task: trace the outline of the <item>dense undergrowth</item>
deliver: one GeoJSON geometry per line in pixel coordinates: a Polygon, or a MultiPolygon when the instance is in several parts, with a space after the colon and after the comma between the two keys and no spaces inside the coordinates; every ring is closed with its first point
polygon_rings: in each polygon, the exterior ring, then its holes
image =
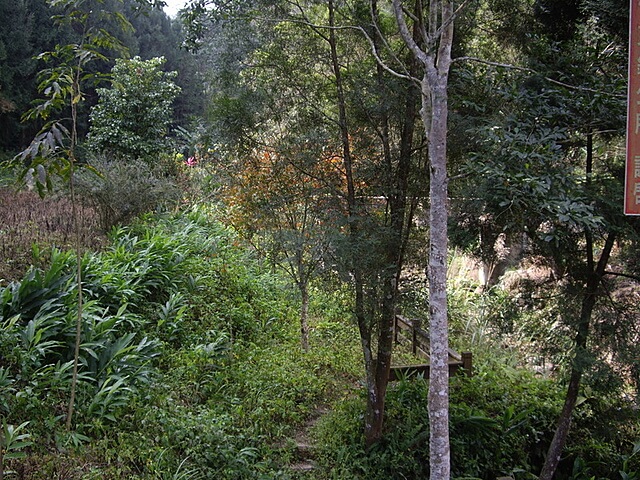
{"type": "Polygon", "coordinates": [[[0,413],[9,425],[24,425],[32,445],[22,447],[27,457],[6,461],[18,478],[288,478],[287,465],[293,447],[285,441],[316,408],[338,395],[358,376],[359,368],[353,333],[339,318],[326,318],[317,324],[313,353],[303,355],[298,346],[295,310],[290,291],[280,278],[239,246],[233,233],[201,210],[152,220],[112,231],[111,245],[99,254],[86,254],[83,259],[83,287],[86,295],[76,416],[71,433],[63,428],[71,376],[77,286],[73,275],[75,255],[53,250],[46,269],[32,268],[23,280],[0,291],[1,326],[0,333],[0,413]]]}
{"type": "MultiPolygon", "coordinates": [[[[294,479],[416,479],[428,477],[427,385],[422,379],[406,379],[391,385],[383,441],[367,452],[362,438],[364,402],[358,335],[349,318],[347,297],[338,288],[313,291],[311,350],[304,354],[299,346],[296,293],[272,267],[258,260],[227,227],[220,223],[215,209],[198,208],[185,213],[149,217],[111,232],[107,248],[83,255],[83,287],[85,295],[78,395],[72,431],[64,427],[70,388],[77,302],[74,253],[58,250],[44,251],[23,279],[0,290],[0,413],[4,426],[4,468],[20,479],[294,479]],[[315,445],[316,469],[300,473],[289,467],[298,460],[294,438],[309,420],[327,411],[311,431],[315,445]]],[[[457,347],[475,351],[475,376],[454,378],[451,391],[452,472],[457,479],[488,479],[508,475],[515,479],[535,479],[553,434],[564,391],[557,379],[519,367],[517,356],[500,344],[499,330],[514,319],[504,294],[479,294],[465,288],[464,295],[453,293],[451,314],[457,347]]],[[[638,412],[617,394],[585,394],[577,410],[570,440],[557,479],[634,479],[638,468],[638,412]]]]}
{"type": "MultiPolygon", "coordinates": [[[[538,376],[528,370],[490,361],[479,363],[474,377],[457,377],[452,381],[450,417],[452,478],[470,480],[494,480],[499,477],[527,480],[536,479],[555,429],[555,424],[564,396],[563,387],[556,381],[538,376]]],[[[353,398],[336,407],[332,415],[325,417],[316,428],[318,439],[318,457],[323,469],[316,479],[414,479],[429,478],[428,463],[428,383],[421,379],[405,379],[393,385],[388,393],[388,411],[384,439],[370,451],[365,451],[362,436],[361,413],[364,406],[364,398],[353,398]]],[[[577,480],[600,479],[637,479],[639,443],[634,444],[638,437],[637,411],[628,404],[615,398],[585,399],[578,409],[568,447],[556,478],[577,480]]]]}

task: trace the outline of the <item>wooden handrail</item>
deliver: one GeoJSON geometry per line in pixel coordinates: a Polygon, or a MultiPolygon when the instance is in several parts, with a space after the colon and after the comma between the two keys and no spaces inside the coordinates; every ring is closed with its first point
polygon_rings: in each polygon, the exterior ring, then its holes
{"type": "MultiPolygon", "coordinates": [[[[412,349],[413,354],[429,359],[429,334],[419,326],[421,322],[408,319],[400,315],[396,315],[394,329],[394,338],[397,344],[401,335],[411,341],[412,349]]],[[[470,376],[473,374],[473,357],[471,352],[465,352],[459,353],[449,348],[449,375],[452,376],[461,370],[465,375],[470,376]]],[[[389,381],[396,381],[401,378],[413,375],[422,374],[425,379],[429,379],[429,363],[416,365],[392,366],[389,381]]]]}

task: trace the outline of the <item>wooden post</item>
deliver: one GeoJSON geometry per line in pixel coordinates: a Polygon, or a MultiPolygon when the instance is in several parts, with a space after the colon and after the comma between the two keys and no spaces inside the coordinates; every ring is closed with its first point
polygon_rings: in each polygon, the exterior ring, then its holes
{"type": "Polygon", "coordinates": [[[394,318],[394,341],[397,345],[398,341],[399,328],[398,321],[398,315],[395,315],[394,318]]]}
{"type": "Polygon", "coordinates": [[[471,352],[462,352],[461,357],[462,355],[462,362],[464,370],[464,374],[469,377],[473,376],[473,357],[471,352]]]}
{"type": "Polygon", "coordinates": [[[412,352],[415,356],[417,352],[417,331],[414,325],[412,320],[412,352]]]}

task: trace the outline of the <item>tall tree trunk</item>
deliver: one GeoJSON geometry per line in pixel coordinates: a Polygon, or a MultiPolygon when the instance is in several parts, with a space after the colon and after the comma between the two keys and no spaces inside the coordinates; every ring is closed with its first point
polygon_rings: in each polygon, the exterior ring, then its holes
{"type": "MultiPolygon", "coordinates": [[[[372,343],[372,324],[370,316],[366,314],[364,287],[365,283],[362,268],[358,265],[357,260],[353,260],[351,268],[354,280],[355,296],[355,315],[359,330],[364,359],[367,393],[367,407],[365,415],[365,437],[367,445],[373,445],[380,437],[382,426],[384,397],[380,395],[376,378],[376,360],[373,356],[372,343]]],[[[346,104],[343,84],[337,49],[337,42],[335,28],[335,5],[333,0],[328,0],[329,18],[329,31],[327,39],[330,46],[331,62],[335,82],[339,117],[338,121],[341,137],[344,169],[347,189],[346,199],[349,218],[349,239],[355,253],[358,249],[358,245],[361,235],[360,214],[355,193],[355,184],[353,174],[353,164],[346,110],[346,104]]]]}
{"type": "Polygon", "coordinates": [[[446,168],[447,103],[446,84],[440,84],[431,89],[431,129],[429,133],[430,182],[430,234],[430,249],[428,269],[430,322],[429,326],[430,340],[430,374],[429,395],[430,455],[431,480],[449,479],[450,474],[449,424],[448,420],[449,410],[448,328],[446,280],[447,274],[447,255],[448,245],[447,224],[448,216],[447,212],[448,182],[446,168]]]}
{"type": "MultiPolygon", "coordinates": [[[[382,272],[381,310],[379,317],[376,358],[372,357],[371,353],[365,353],[365,362],[369,358],[368,368],[372,371],[367,375],[369,396],[366,415],[365,441],[368,448],[381,439],[385,409],[385,399],[389,378],[393,345],[395,317],[397,313],[398,291],[398,283],[402,268],[405,244],[403,240],[410,221],[406,213],[408,189],[408,180],[411,166],[413,139],[415,123],[417,95],[415,87],[410,86],[405,105],[403,128],[401,132],[399,155],[395,172],[389,130],[389,119],[387,111],[383,105],[379,121],[379,129],[384,159],[386,183],[385,187],[389,211],[389,234],[384,246],[385,267],[382,272]]],[[[384,71],[379,64],[377,70],[379,92],[384,96],[384,71]]],[[[370,351],[371,323],[364,318],[363,324],[367,329],[367,347],[370,351]]],[[[372,11],[376,22],[378,13],[377,2],[372,0],[372,11]]],[[[375,51],[379,51],[379,38],[374,36],[375,51]]]]}
{"type": "Polygon", "coordinates": [[[393,0],[394,13],[403,39],[423,68],[424,74],[421,81],[422,108],[420,113],[424,124],[428,145],[430,169],[430,208],[429,213],[430,229],[430,254],[428,268],[430,324],[430,372],[429,395],[430,457],[430,479],[435,480],[448,480],[450,476],[449,409],[447,296],[446,289],[448,238],[447,229],[447,214],[448,180],[446,166],[447,143],[448,99],[447,88],[453,38],[453,2],[446,0],[431,0],[428,12],[428,20],[421,29],[426,45],[422,49],[408,29],[401,0],[393,0]]]}
{"type": "Polygon", "coordinates": [[[575,341],[575,351],[571,373],[564,404],[558,422],[555,433],[548,451],[540,476],[540,480],[553,480],[570,428],[572,414],[577,401],[583,370],[581,359],[586,355],[588,338],[593,310],[597,301],[598,292],[615,239],[615,233],[609,233],[599,259],[597,266],[589,274],[582,303],[580,316],[575,341]]]}

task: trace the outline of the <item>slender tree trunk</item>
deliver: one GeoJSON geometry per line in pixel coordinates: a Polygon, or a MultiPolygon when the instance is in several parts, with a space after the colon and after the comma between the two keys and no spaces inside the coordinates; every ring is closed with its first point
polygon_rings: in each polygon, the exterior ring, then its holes
{"type": "Polygon", "coordinates": [[[607,238],[596,267],[590,272],[583,299],[575,343],[576,348],[571,373],[564,404],[558,422],[555,433],[548,451],[547,456],[540,475],[540,480],[553,480],[570,429],[572,414],[577,401],[583,370],[581,359],[586,355],[588,338],[593,310],[595,306],[599,289],[607,263],[608,263],[615,239],[615,233],[610,233],[607,238]]]}
{"type": "Polygon", "coordinates": [[[540,476],[540,480],[551,480],[553,479],[563,451],[570,428],[572,414],[577,401],[582,373],[580,370],[573,368],[571,374],[564,403],[557,425],[555,433],[547,454],[540,476]]]}
{"type": "MultiPolygon", "coordinates": [[[[376,367],[372,347],[371,321],[365,310],[364,277],[361,267],[357,264],[357,260],[353,260],[352,266],[355,288],[355,314],[360,334],[365,366],[367,397],[367,407],[365,415],[365,437],[367,445],[372,445],[379,438],[382,422],[382,413],[380,406],[383,401],[378,392],[376,380],[376,367]]],[[[328,38],[330,47],[332,68],[335,80],[339,118],[339,124],[343,153],[343,163],[346,179],[347,193],[346,197],[349,219],[349,239],[355,253],[357,249],[361,233],[360,228],[359,210],[355,193],[355,184],[353,174],[353,165],[347,120],[345,99],[341,73],[337,50],[337,41],[334,28],[330,28],[328,38]]],[[[335,27],[335,5],[333,0],[328,0],[329,14],[329,27],[335,27]]]]}
{"type": "MultiPolygon", "coordinates": [[[[435,480],[448,480],[450,476],[449,409],[447,293],[446,288],[448,239],[447,230],[447,219],[448,181],[446,165],[447,145],[448,98],[447,89],[453,39],[453,2],[446,0],[434,0],[430,1],[426,26],[419,25],[426,44],[422,49],[407,27],[401,0],[393,0],[394,13],[403,39],[423,68],[424,73],[421,83],[422,108],[420,112],[428,142],[430,173],[430,205],[429,209],[430,229],[430,254],[428,268],[430,325],[430,342],[429,425],[430,429],[430,479],[435,480]]],[[[421,16],[414,16],[414,21],[422,22],[421,16]]]]}
{"type": "Polygon", "coordinates": [[[450,474],[449,424],[448,420],[449,408],[448,334],[447,296],[446,287],[448,238],[447,231],[447,200],[448,194],[446,164],[447,100],[445,85],[439,85],[431,90],[431,129],[429,137],[430,177],[430,250],[428,269],[430,322],[429,326],[430,340],[430,374],[429,395],[430,457],[431,479],[436,480],[448,479],[450,474]]]}
{"type": "Polygon", "coordinates": [[[76,241],[76,260],[77,264],[76,277],[78,288],[76,328],[74,347],[73,367],[72,376],[70,397],[68,407],[66,421],[66,429],[71,430],[77,386],[79,359],[81,339],[81,333],[83,310],[82,268],[82,261],[79,223],[74,189],[73,184],[73,177],[70,181],[71,189],[72,214],[74,225],[76,241]]]}
{"type": "MultiPolygon", "coordinates": [[[[606,266],[609,260],[615,239],[615,234],[610,231],[596,265],[594,255],[594,241],[591,233],[588,229],[585,233],[586,251],[586,265],[588,274],[575,340],[575,353],[571,372],[564,403],[553,438],[548,451],[540,476],[540,480],[552,480],[558,467],[570,428],[572,416],[577,402],[583,372],[581,359],[587,354],[588,339],[593,311],[606,266]]],[[[587,132],[586,187],[590,187],[593,164],[593,132],[587,132]]]]}
{"type": "MultiPolygon", "coordinates": [[[[389,204],[389,237],[385,244],[385,265],[389,265],[382,272],[381,308],[378,329],[376,358],[373,358],[370,344],[371,331],[370,322],[363,316],[362,320],[363,330],[367,330],[366,334],[367,340],[363,345],[367,370],[368,401],[365,425],[365,440],[368,448],[379,441],[382,436],[385,407],[385,400],[390,371],[394,334],[394,326],[398,297],[398,282],[402,268],[404,248],[404,233],[409,227],[406,216],[406,209],[408,189],[408,180],[411,164],[413,135],[415,126],[416,106],[417,100],[414,87],[410,87],[405,106],[404,123],[400,141],[400,150],[396,170],[394,171],[387,112],[382,108],[379,123],[380,138],[384,158],[387,196],[389,204]]],[[[384,94],[383,70],[379,65],[377,71],[380,94],[384,94]]],[[[373,0],[372,7],[375,22],[377,18],[377,2],[373,0]]],[[[374,44],[378,50],[378,38],[374,36],[374,44]]]]}
{"type": "Polygon", "coordinates": [[[384,410],[382,409],[384,400],[379,397],[376,379],[376,360],[373,355],[371,323],[368,318],[364,306],[364,282],[362,278],[362,272],[357,270],[354,272],[355,282],[355,313],[361,341],[361,345],[363,353],[365,370],[365,380],[367,392],[367,402],[365,414],[364,430],[365,442],[366,446],[369,447],[376,443],[380,438],[382,431],[382,422],[384,410]]]}
{"type": "Polygon", "coordinates": [[[301,347],[304,352],[309,352],[309,338],[308,315],[309,303],[308,282],[301,280],[298,285],[301,295],[300,327],[301,337],[301,347]]]}
{"type": "Polygon", "coordinates": [[[72,123],[71,139],[69,152],[70,174],[69,181],[72,209],[72,219],[74,227],[75,236],[76,260],[77,264],[76,277],[78,288],[76,330],[74,348],[73,368],[70,395],[66,420],[66,430],[71,431],[73,417],[78,379],[78,372],[83,311],[82,265],[81,240],[79,217],[77,209],[77,201],[74,182],[75,158],[75,147],[77,143],[77,101],[81,96],[79,78],[81,70],[80,66],[77,67],[77,75],[74,82],[74,94],[71,101],[72,123]]]}
{"type": "MultiPolygon", "coordinates": [[[[372,316],[367,314],[365,307],[365,280],[363,271],[356,258],[352,262],[352,272],[354,280],[355,296],[355,314],[360,334],[365,366],[367,397],[367,408],[365,414],[365,439],[367,446],[371,446],[381,437],[384,409],[384,391],[386,383],[381,380],[386,367],[378,368],[378,361],[387,362],[383,359],[374,358],[372,347],[372,316]],[[384,383],[384,387],[381,392],[379,387],[384,383]]],[[[339,119],[338,120],[341,136],[343,160],[347,190],[346,200],[349,218],[349,238],[354,252],[358,251],[358,244],[361,236],[360,213],[355,193],[355,184],[353,174],[353,164],[347,119],[344,91],[337,49],[337,40],[334,28],[330,28],[327,39],[330,46],[331,62],[335,81],[339,119]]],[[[335,27],[335,5],[333,0],[328,0],[329,16],[329,26],[335,27]]]]}

